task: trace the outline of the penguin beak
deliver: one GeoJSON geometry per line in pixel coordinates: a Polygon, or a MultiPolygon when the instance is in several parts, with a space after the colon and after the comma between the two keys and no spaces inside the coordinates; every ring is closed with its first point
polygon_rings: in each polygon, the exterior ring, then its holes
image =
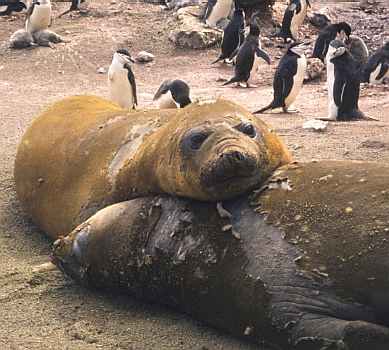
{"type": "Polygon", "coordinates": [[[260,57],[266,61],[269,65],[271,64],[271,60],[268,54],[263,50],[259,48],[257,51],[258,58],[259,57],[260,57]]]}

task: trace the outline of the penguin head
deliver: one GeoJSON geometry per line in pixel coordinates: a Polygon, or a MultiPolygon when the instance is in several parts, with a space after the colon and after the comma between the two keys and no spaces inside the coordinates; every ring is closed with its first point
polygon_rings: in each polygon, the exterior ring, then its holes
{"type": "Polygon", "coordinates": [[[115,52],[114,56],[114,60],[118,60],[117,61],[124,66],[125,64],[129,64],[130,62],[134,63],[135,62],[134,60],[131,56],[127,49],[119,49],[115,52]]]}
{"type": "Polygon", "coordinates": [[[166,94],[170,93],[173,100],[178,105],[182,108],[186,106],[191,103],[190,97],[190,89],[187,83],[181,80],[165,80],[161,85],[154,96],[153,101],[157,100],[166,94]]]}
{"type": "Polygon", "coordinates": [[[337,32],[342,40],[349,37],[351,35],[351,31],[352,31],[351,27],[348,23],[344,22],[341,22],[337,24],[337,32]]]}

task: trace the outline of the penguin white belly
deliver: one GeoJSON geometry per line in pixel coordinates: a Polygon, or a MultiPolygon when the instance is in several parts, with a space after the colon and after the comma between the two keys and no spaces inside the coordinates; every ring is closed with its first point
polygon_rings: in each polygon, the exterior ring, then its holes
{"type": "Polygon", "coordinates": [[[385,76],[388,76],[389,78],[389,70],[381,79],[377,79],[378,74],[379,75],[381,68],[381,64],[378,64],[376,68],[372,73],[371,71],[369,82],[373,84],[377,84],[382,83],[383,79],[384,81],[385,76]]]}
{"type": "Polygon", "coordinates": [[[328,53],[326,59],[327,67],[326,65],[327,75],[327,79],[328,101],[328,118],[331,119],[335,119],[337,118],[337,114],[338,108],[335,103],[334,100],[333,94],[334,80],[335,79],[334,74],[334,64],[330,62],[330,58],[328,53]]]}
{"type": "Polygon", "coordinates": [[[261,64],[261,58],[259,58],[255,53],[254,58],[253,66],[250,73],[250,74],[249,82],[252,82],[255,78],[259,71],[259,68],[261,64]]]}
{"type": "Polygon", "coordinates": [[[29,18],[26,22],[26,30],[31,33],[34,32],[47,29],[50,23],[51,19],[51,4],[43,4],[41,5],[35,5],[34,8],[33,12],[29,18]]]}
{"type": "Polygon", "coordinates": [[[167,109],[178,108],[178,107],[177,103],[174,100],[172,96],[170,91],[166,92],[168,93],[162,95],[158,100],[158,104],[160,109],[167,109]]]}
{"type": "Polygon", "coordinates": [[[216,4],[213,7],[209,16],[206,20],[206,24],[210,26],[215,27],[218,21],[224,18],[227,18],[231,10],[232,6],[232,0],[217,0],[216,4]]]}
{"type": "Polygon", "coordinates": [[[293,79],[293,85],[291,90],[289,94],[285,99],[285,107],[287,108],[291,106],[293,104],[297,97],[302,87],[303,82],[305,74],[307,63],[305,55],[304,55],[297,59],[297,71],[293,79]]]}
{"type": "Polygon", "coordinates": [[[109,79],[110,93],[110,97],[112,101],[116,103],[124,109],[128,109],[133,108],[134,100],[131,86],[128,80],[127,70],[123,69],[117,71],[112,74],[113,80],[109,79]]]}
{"type": "Polygon", "coordinates": [[[296,14],[292,17],[290,28],[290,30],[294,38],[297,39],[299,29],[303,22],[307,14],[307,4],[305,0],[301,0],[301,5],[302,9],[301,9],[300,13],[296,14]]]}

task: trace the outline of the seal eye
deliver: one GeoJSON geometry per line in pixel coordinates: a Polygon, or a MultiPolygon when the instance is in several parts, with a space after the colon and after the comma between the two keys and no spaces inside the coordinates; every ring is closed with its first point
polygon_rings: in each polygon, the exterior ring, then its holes
{"type": "Polygon", "coordinates": [[[254,126],[250,123],[242,123],[236,128],[240,131],[248,136],[252,138],[255,138],[256,136],[256,131],[254,126]]]}
{"type": "Polygon", "coordinates": [[[192,135],[190,139],[190,148],[193,150],[197,150],[201,148],[201,146],[207,138],[208,138],[209,134],[203,133],[197,133],[193,135],[192,135]]]}

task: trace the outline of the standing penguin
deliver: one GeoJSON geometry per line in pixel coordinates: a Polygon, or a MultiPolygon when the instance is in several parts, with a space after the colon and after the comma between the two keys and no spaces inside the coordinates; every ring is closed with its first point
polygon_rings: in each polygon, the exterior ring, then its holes
{"type": "Polygon", "coordinates": [[[242,9],[235,8],[234,13],[232,19],[229,23],[225,28],[223,33],[223,37],[221,47],[221,53],[219,56],[212,64],[216,63],[222,60],[232,60],[236,55],[238,51],[244,40],[244,20],[243,13],[242,9]]]}
{"type": "Polygon", "coordinates": [[[261,113],[269,109],[273,109],[282,107],[284,112],[293,112],[289,109],[296,99],[301,90],[305,74],[307,63],[306,57],[304,53],[305,45],[304,43],[293,43],[288,49],[285,55],[282,57],[276,70],[273,82],[274,97],[272,102],[267,106],[253,113],[256,114],[261,113]]]}
{"type": "Polygon", "coordinates": [[[206,24],[211,27],[216,27],[218,22],[223,19],[227,18],[231,11],[233,3],[233,0],[208,0],[204,16],[204,19],[206,24]]]}
{"type": "Polygon", "coordinates": [[[286,10],[285,11],[280,32],[276,35],[284,38],[285,42],[289,38],[295,40],[297,40],[298,35],[298,31],[306,16],[307,12],[308,6],[310,7],[309,0],[291,0],[286,10]]]}
{"type": "Polygon", "coordinates": [[[332,40],[329,45],[329,47],[326,56],[326,64],[327,80],[328,102],[328,119],[336,120],[337,116],[337,112],[338,108],[334,101],[333,96],[333,91],[335,79],[334,64],[330,61],[334,56],[334,52],[341,47],[345,47],[344,41],[338,40],[332,40]]]}
{"type": "Polygon", "coordinates": [[[318,58],[324,63],[325,58],[328,50],[329,45],[332,40],[339,39],[344,40],[351,35],[351,27],[348,23],[344,22],[329,25],[322,30],[320,32],[316,40],[312,56],[312,58],[318,58]]]}
{"type": "Polygon", "coordinates": [[[191,103],[190,94],[190,89],[188,85],[184,81],[180,80],[165,80],[161,85],[154,96],[153,100],[159,102],[159,106],[161,109],[176,108],[183,108],[191,103]]]}
{"type": "Polygon", "coordinates": [[[382,83],[385,77],[389,77],[389,41],[373,54],[369,59],[363,70],[363,82],[366,82],[375,84],[382,83]]]}
{"type": "Polygon", "coordinates": [[[364,114],[359,109],[358,104],[360,89],[360,78],[358,64],[352,56],[346,47],[339,47],[333,51],[331,55],[329,56],[330,62],[334,64],[334,70],[333,95],[328,97],[330,98],[329,105],[334,106],[331,117],[339,121],[346,121],[360,119],[365,119],[364,114]]]}
{"type": "Polygon", "coordinates": [[[254,63],[255,55],[262,58],[269,64],[271,63],[270,58],[267,53],[263,50],[261,48],[259,40],[259,36],[260,32],[259,28],[256,24],[252,23],[250,25],[250,30],[243,44],[240,48],[237,55],[234,76],[228,81],[222,85],[227,85],[233,83],[245,83],[247,88],[250,86],[248,82],[254,63]]]}
{"type": "Polygon", "coordinates": [[[108,71],[108,82],[111,100],[115,102],[123,108],[126,109],[132,108],[134,110],[137,105],[137,95],[135,77],[130,66],[130,62],[134,62],[127,50],[123,49],[119,49],[114,54],[113,59],[108,71]]]}
{"type": "Polygon", "coordinates": [[[26,30],[30,33],[34,33],[34,32],[47,29],[50,24],[51,20],[51,15],[52,11],[51,4],[50,0],[32,0],[32,1],[27,11],[26,20],[26,30]]]}

